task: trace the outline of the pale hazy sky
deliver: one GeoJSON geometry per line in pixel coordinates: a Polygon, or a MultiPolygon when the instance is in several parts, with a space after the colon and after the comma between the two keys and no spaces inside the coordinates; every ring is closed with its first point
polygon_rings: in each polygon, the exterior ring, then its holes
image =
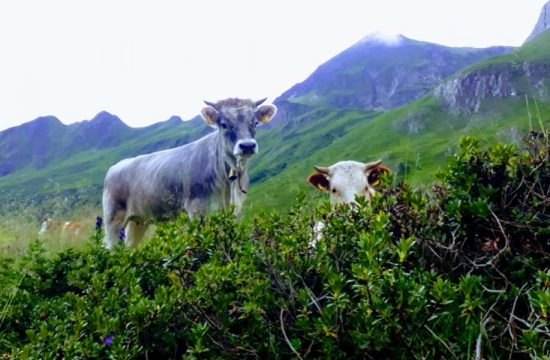
{"type": "Polygon", "coordinates": [[[0,130],[46,115],[55,115],[65,124],[92,118],[99,111],[105,110],[115,114],[131,126],[145,126],[179,114],[185,120],[199,113],[205,99],[212,101],[229,97],[258,98],[267,97],[271,101],[294,84],[303,80],[322,63],[372,32],[400,33],[410,38],[454,46],[520,45],[531,31],[546,0],[273,0],[159,0],[155,1],[123,0],[0,0],[0,130]]]}

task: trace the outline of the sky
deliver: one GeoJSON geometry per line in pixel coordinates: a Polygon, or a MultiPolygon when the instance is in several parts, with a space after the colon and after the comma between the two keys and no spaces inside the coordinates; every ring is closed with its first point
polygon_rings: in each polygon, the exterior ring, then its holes
{"type": "Polygon", "coordinates": [[[451,46],[486,47],[496,45],[519,46],[531,32],[546,0],[228,0],[48,0],[1,0],[0,5],[0,130],[30,121],[40,116],[53,115],[66,124],[93,118],[99,111],[107,111],[118,116],[130,126],[139,127],[165,120],[174,115],[190,120],[204,105],[202,100],[214,101],[231,97],[273,100],[293,85],[304,80],[321,64],[371,33],[402,34],[410,38],[451,46]]]}

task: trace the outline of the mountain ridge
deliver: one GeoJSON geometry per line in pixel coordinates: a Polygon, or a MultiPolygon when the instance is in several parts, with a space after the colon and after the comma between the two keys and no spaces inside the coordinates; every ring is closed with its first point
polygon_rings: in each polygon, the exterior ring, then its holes
{"type": "Polygon", "coordinates": [[[4,130],[0,132],[0,177],[6,176],[25,168],[30,167],[38,170],[48,165],[57,159],[69,157],[84,151],[96,151],[115,147],[146,131],[161,127],[165,128],[176,127],[182,122],[180,117],[174,116],[165,121],[154,124],[150,127],[134,128],[127,125],[117,116],[105,111],[100,111],[92,119],[80,121],[66,125],[54,116],[42,116],[23,124],[4,130]]]}
{"type": "Polygon", "coordinates": [[[548,29],[550,29],[550,1],[548,1],[542,8],[537,22],[534,27],[532,31],[525,41],[524,44],[530,41],[538,35],[548,29]]]}

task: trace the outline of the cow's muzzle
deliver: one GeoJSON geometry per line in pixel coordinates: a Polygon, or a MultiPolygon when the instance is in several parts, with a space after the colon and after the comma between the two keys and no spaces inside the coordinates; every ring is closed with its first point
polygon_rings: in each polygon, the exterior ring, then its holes
{"type": "Polygon", "coordinates": [[[250,139],[246,140],[240,140],[235,144],[234,153],[236,156],[243,157],[249,157],[253,155],[258,152],[258,146],[255,140],[253,139],[250,139]]]}

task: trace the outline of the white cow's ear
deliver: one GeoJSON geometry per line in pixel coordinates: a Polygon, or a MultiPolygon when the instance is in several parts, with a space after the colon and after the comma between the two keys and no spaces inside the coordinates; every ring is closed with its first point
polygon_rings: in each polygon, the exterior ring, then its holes
{"type": "Polygon", "coordinates": [[[277,111],[277,110],[276,106],[272,105],[263,105],[257,109],[255,114],[256,118],[259,122],[264,124],[268,122],[273,118],[277,111]]]}
{"type": "Polygon", "coordinates": [[[210,106],[205,106],[201,111],[201,115],[204,120],[208,125],[213,126],[217,126],[217,122],[219,114],[217,110],[210,106]]]}
{"type": "Polygon", "coordinates": [[[307,181],[314,187],[319,190],[324,191],[329,191],[330,189],[330,183],[329,179],[327,175],[317,171],[308,176],[307,181]]]}
{"type": "Polygon", "coordinates": [[[383,174],[387,173],[391,173],[390,169],[384,165],[381,164],[382,160],[380,160],[369,164],[366,164],[365,169],[366,174],[367,172],[367,179],[370,186],[377,186],[380,184],[380,180],[383,174]]]}

